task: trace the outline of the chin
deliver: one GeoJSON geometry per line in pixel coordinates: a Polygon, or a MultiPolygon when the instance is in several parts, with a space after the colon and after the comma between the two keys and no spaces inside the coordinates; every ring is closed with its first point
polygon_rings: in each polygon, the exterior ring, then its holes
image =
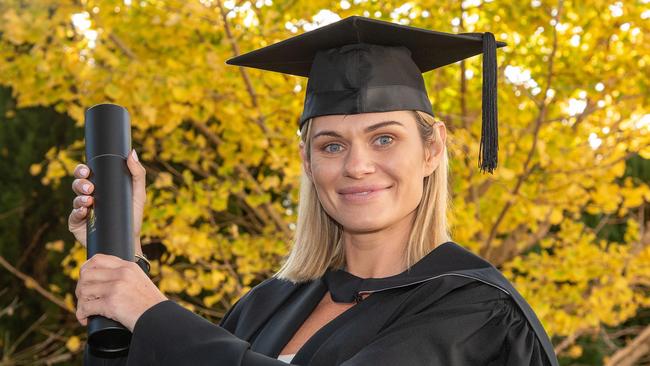
{"type": "Polygon", "coordinates": [[[368,214],[368,217],[361,217],[347,218],[337,219],[336,221],[343,227],[346,232],[356,232],[360,233],[377,231],[382,229],[386,226],[384,221],[378,219],[376,215],[368,214]]]}

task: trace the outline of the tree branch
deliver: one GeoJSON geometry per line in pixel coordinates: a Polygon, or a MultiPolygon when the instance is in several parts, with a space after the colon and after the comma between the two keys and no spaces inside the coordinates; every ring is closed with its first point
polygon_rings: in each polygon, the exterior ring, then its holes
{"type": "Polygon", "coordinates": [[[0,265],[8,271],[14,275],[19,278],[25,283],[27,288],[32,288],[40,294],[55,304],[69,312],[74,313],[74,309],[68,308],[64,301],[45,289],[36,282],[32,277],[25,274],[17,269],[13,266],[2,256],[0,256],[0,265]]]}
{"type": "Polygon", "coordinates": [[[605,164],[601,164],[573,169],[567,170],[548,170],[544,172],[547,174],[567,174],[582,173],[586,172],[590,170],[601,169],[605,169],[614,165],[615,165],[621,161],[626,160],[631,157],[636,153],[634,152],[630,152],[624,156],[609,163],[605,164]]]}
{"type": "Polygon", "coordinates": [[[650,352],[650,325],[648,325],[626,346],[613,354],[605,366],[632,366],[637,364],[636,362],[642,357],[650,352]]]}
{"type": "Polygon", "coordinates": [[[115,33],[111,32],[108,37],[128,58],[132,60],[136,60],[137,58],[134,52],[127,46],[126,45],[115,33]]]}
{"type": "Polygon", "coordinates": [[[566,338],[556,346],[555,346],[554,350],[556,354],[560,354],[562,352],[567,348],[573,344],[575,343],[576,339],[585,333],[586,331],[585,329],[581,329],[566,338]]]}
{"type": "MultiPolygon", "coordinates": [[[[217,3],[221,14],[225,32],[228,40],[229,40],[234,56],[238,56],[240,54],[238,45],[230,29],[227,17],[227,13],[224,9],[220,0],[218,0],[217,3]]],[[[240,66],[239,69],[245,84],[248,93],[251,99],[251,103],[254,108],[259,110],[258,98],[246,70],[240,66]]],[[[269,135],[269,131],[264,122],[264,118],[260,110],[260,117],[256,119],[256,124],[261,128],[265,135],[269,135]]]]}
{"type": "Polygon", "coordinates": [[[50,224],[46,222],[38,228],[32,239],[30,243],[23,252],[15,267],[20,268],[24,262],[28,257],[34,247],[39,242],[42,235],[44,231],[48,228],[50,224]]]}
{"type": "Polygon", "coordinates": [[[19,205],[6,211],[7,212],[0,213],[0,220],[2,220],[8,217],[12,217],[16,215],[18,213],[20,213],[26,210],[26,206],[24,205],[22,200],[19,205]]]}
{"type": "Polygon", "coordinates": [[[537,231],[531,235],[526,235],[527,239],[523,245],[517,245],[520,241],[519,236],[527,233],[527,225],[523,224],[519,225],[522,229],[518,227],[504,242],[490,260],[490,262],[496,266],[499,266],[513,259],[533,246],[546,235],[552,226],[549,220],[552,211],[552,207],[547,213],[543,220],[539,223],[537,231]]]}

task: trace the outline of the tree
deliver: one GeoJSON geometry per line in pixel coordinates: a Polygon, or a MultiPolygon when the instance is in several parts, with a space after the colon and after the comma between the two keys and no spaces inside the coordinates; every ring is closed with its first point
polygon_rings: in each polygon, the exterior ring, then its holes
{"type": "Polygon", "coordinates": [[[71,240],[64,222],[68,209],[60,203],[68,200],[71,178],[67,177],[62,180],[67,183],[57,188],[43,184],[40,161],[56,148],[66,147],[84,133],[65,115],[44,107],[35,107],[16,110],[10,89],[0,88],[0,151],[0,227],[0,316],[0,364],[5,365],[60,362],[71,359],[80,348],[79,334],[86,333],[78,325],[74,316],[75,304],[73,300],[74,283],[61,271],[61,262],[66,254],[64,240],[71,240]]]}

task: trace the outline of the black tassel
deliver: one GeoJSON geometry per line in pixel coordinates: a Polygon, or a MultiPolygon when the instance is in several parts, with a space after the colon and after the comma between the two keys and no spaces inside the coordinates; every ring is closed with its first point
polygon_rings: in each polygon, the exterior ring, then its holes
{"type": "Polygon", "coordinates": [[[483,34],[483,80],[482,103],[482,129],[479,156],[479,167],[484,174],[487,171],[492,174],[498,163],[498,127],[497,104],[497,72],[496,45],[495,36],[491,33],[487,32],[483,34]]]}

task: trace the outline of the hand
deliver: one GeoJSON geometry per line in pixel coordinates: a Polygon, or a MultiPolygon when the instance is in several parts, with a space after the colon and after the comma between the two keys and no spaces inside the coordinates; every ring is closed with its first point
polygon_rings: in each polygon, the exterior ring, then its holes
{"type": "MultiPolygon", "coordinates": [[[[86,240],[86,216],[94,201],[92,194],[94,190],[94,185],[86,178],[90,176],[90,170],[88,166],[84,164],[80,164],[75,168],[74,175],[77,179],[73,180],[72,187],[73,191],[78,195],[73,201],[73,209],[69,216],[68,222],[69,230],[84,247],[87,245],[86,240]],[[87,191],[82,188],[86,185],[87,191]]],[[[138,161],[136,153],[134,149],[127,159],[127,165],[132,175],[133,189],[133,225],[136,253],[142,254],[139,240],[143,217],[143,213],[146,200],[146,171],[142,164],[138,161]]]]}
{"type": "Polygon", "coordinates": [[[137,321],[144,312],[153,306],[167,299],[136,263],[124,260],[115,256],[98,253],[84,263],[80,270],[80,274],[75,293],[78,299],[77,304],[76,317],[81,324],[86,326],[88,315],[101,315],[119,322],[132,332],[137,321]]]}

